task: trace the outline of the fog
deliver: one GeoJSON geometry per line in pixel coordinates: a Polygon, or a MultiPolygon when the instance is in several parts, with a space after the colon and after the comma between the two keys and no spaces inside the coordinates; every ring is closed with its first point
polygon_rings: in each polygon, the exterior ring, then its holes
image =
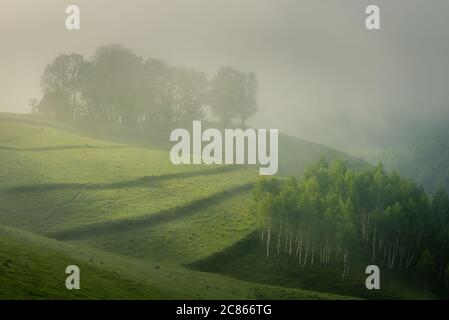
{"type": "Polygon", "coordinates": [[[2,0],[0,4],[0,112],[29,112],[28,100],[42,97],[39,81],[45,66],[60,53],[78,52],[89,58],[100,44],[121,43],[141,56],[163,59],[172,65],[181,65],[204,71],[212,76],[221,65],[232,65],[243,71],[255,71],[259,82],[258,101],[260,111],[248,121],[255,127],[279,128],[281,132],[339,147],[358,146],[368,143],[387,141],[399,136],[407,130],[431,125],[437,120],[446,125],[449,101],[449,18],[449,2],[445,0],[422,1],[418,0],[372,1],[350,0],[215,0],[152,0],[116,1],[96,0],[76,1],[42,0],[38,1],[2,0]],[[370,4],[380,5],[381,13],[381,31],[369,31],[364,27],[365,7],[370,4]],[[69,4],[78,4],[81,11],[81,30],[69,31],[65,29],[65,7],[69,4]]]}

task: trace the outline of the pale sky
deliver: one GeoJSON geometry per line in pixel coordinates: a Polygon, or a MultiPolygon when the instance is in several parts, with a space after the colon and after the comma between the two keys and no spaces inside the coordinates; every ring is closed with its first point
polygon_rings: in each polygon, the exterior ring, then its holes
{"type": "Polygon", "coordinates": [[[369,1],[357,0],[144,0],[117,1],[97,0],[70,1],[54,0],[0,0],[0,112],[29,112],[28,102],[32,97],[41,98],[39,80],[45,66],[60,53],[78,52],[90,58],[97,46],[114,42],[124,45],[142,57],[160,58],[172,65],[182,65],[204,71],[211,75],[222,65],[232,65],[244,71],[254,71],[259,81],[258,99],[260,110],[249,122],[255,126],[273,128],[308,139],[338,146],[342,140],[381,135],[392,128],[445,114],[449,106],[449,0],[424,1],[420,0],[369,1]],[[381,31],[369,31],[364,27],[365,7],[370,4],[380,5],[381,13],[381,31]],[[68,4],[78,4],[81,11],[81,31],[69,31],[65,29],[65,9],[68,4]]]}

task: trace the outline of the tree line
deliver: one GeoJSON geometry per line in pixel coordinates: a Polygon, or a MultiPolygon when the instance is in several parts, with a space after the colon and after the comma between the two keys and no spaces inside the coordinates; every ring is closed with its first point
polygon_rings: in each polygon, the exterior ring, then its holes
{"type": "Polygon", "coordinates": [[[253,192],[254,203],[253,210],[257,216],[267,259],[273,254],[287,253],[297,260],[299,270],[317,263],[328,264],[332,261],[339,261],[343,262],[342,280],[349,275],[352,253],[360,246],[364,247],[370,261],[390,270],[413,270],[421,273],[430,279],[445,281],[449,287],[449,196],[442,188],[431,197],[413,182],[402,178],[397,173],[387,174],[381,164],[374,168],[356,172],[347,168],[341,160],[335,160],[330,164],[322,159],[307,169],[301,182],[291,177],[287,180],[273,179],[260,179],[253,192]]]}
{"type": "Polygon", "coordinates": [[[41,87],[43,91],[43,99],[38,103],[34,98],[30,103],[34,112],[61,120],[89,120],[128,125],[143,123],[163,128],[171,124],[189,123],[193,120],[201,120],[205,118],[204,106],[209,106],[214,114],[225,125],[237,118],[242,124],[257,111],[257,80],[254,73],[245,73],[231,67],[222,67],[210,80],[205,73],[187,68],[170,66],[163,61],[150,58],[144,59],[119,44],[98,47],[92,59],[85,59],[80,53],[61,54],[45,67],[41,80],[41,87]]]}

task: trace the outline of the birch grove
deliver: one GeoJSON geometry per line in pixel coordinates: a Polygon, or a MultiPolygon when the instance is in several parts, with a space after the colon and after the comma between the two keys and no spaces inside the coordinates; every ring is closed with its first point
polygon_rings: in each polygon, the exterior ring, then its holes
{"type": "Polygon", "coordinates": [[[449,279],[449,199],[446,192],[440,191],[431,198],[419,186],[394,174],[386,174],[381,164],[374,168],[359,172],[350,171],[341,160],[336,160],[330,164],[322,159],[305,170],[304,178],[300,182],[293,178],[286,179],[264,178],[259,181],[254,190],[254,211],[258,217],[267,259],[271,259],[270,249],[280,255],[288,255],[297,262],[298,272],[319,265],[341,267],[341,276],[342,282],[351,275],[351,262],[356,248],[363,248],[366,254],[367,263],[375,263],[389,270],[403,271],[416,270],[441,279],[445,278],[449,279]]]}

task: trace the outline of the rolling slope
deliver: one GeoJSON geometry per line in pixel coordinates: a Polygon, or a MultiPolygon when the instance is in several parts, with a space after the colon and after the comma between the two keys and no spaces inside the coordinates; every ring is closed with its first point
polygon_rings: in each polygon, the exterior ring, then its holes
{"type": "MultiPolygon", "coordinates": [[[[0,249],[0,281],[8,288],[4,293],[7,297],[52,298],[230,298],[286,298],[291,299],[314,298],[336,298],[340,296],[292,288],[286,288],[255,278],[249,283],[233,272],[232,278],[219,274],[222,270],[210,272],[195,271],[192,266],[224,253],[252,236],[256,228],[255,219],[248,210],[251,186],[258,178],[257,170],[244,166],[172,166],[165,150],[135,147],[111,141],[94,139],[40,123],[0,117],[0,178],[0,220],[2,245],[0,249]],[[49,282],[65,277],[63,266],[69,261],[76,261],[89,275],[86,282],[96,285],[81,291],[78,295],[49,282]],[[34,294],[28,283],[37,283],[45,289],[34,294]],[[136,283],[143,283],[141,288],[136,288],[136,283]],[[113,284],[117,280],[116,291],[113,284]]],[[[289,138],[284,141],[294,158],[281,161],[281,169],[285,172],[302,172],[304,167],[321,156],[336,157],[343,154],[325,147],[289,138]]],[[[236,263],[235,273],[241,267],[236,263]]],[[[359,162],[348,157],[349,161],[359,162]]]]}
{"type": "Polygon", "coordinates": [[[11,227],[0,226],[0,282],[1,286],[0,299],[206,299],[347,299],[347,297],[304,290],[261,285],[238,280],[217,274],[194,271],[172,264],[164,264],[133,259],[90,248],[80,247],[44,237],[11,227]],[[65,290],[65,267],[72,264],[79,265],[81,272],[80,290],[65,290]]]}

